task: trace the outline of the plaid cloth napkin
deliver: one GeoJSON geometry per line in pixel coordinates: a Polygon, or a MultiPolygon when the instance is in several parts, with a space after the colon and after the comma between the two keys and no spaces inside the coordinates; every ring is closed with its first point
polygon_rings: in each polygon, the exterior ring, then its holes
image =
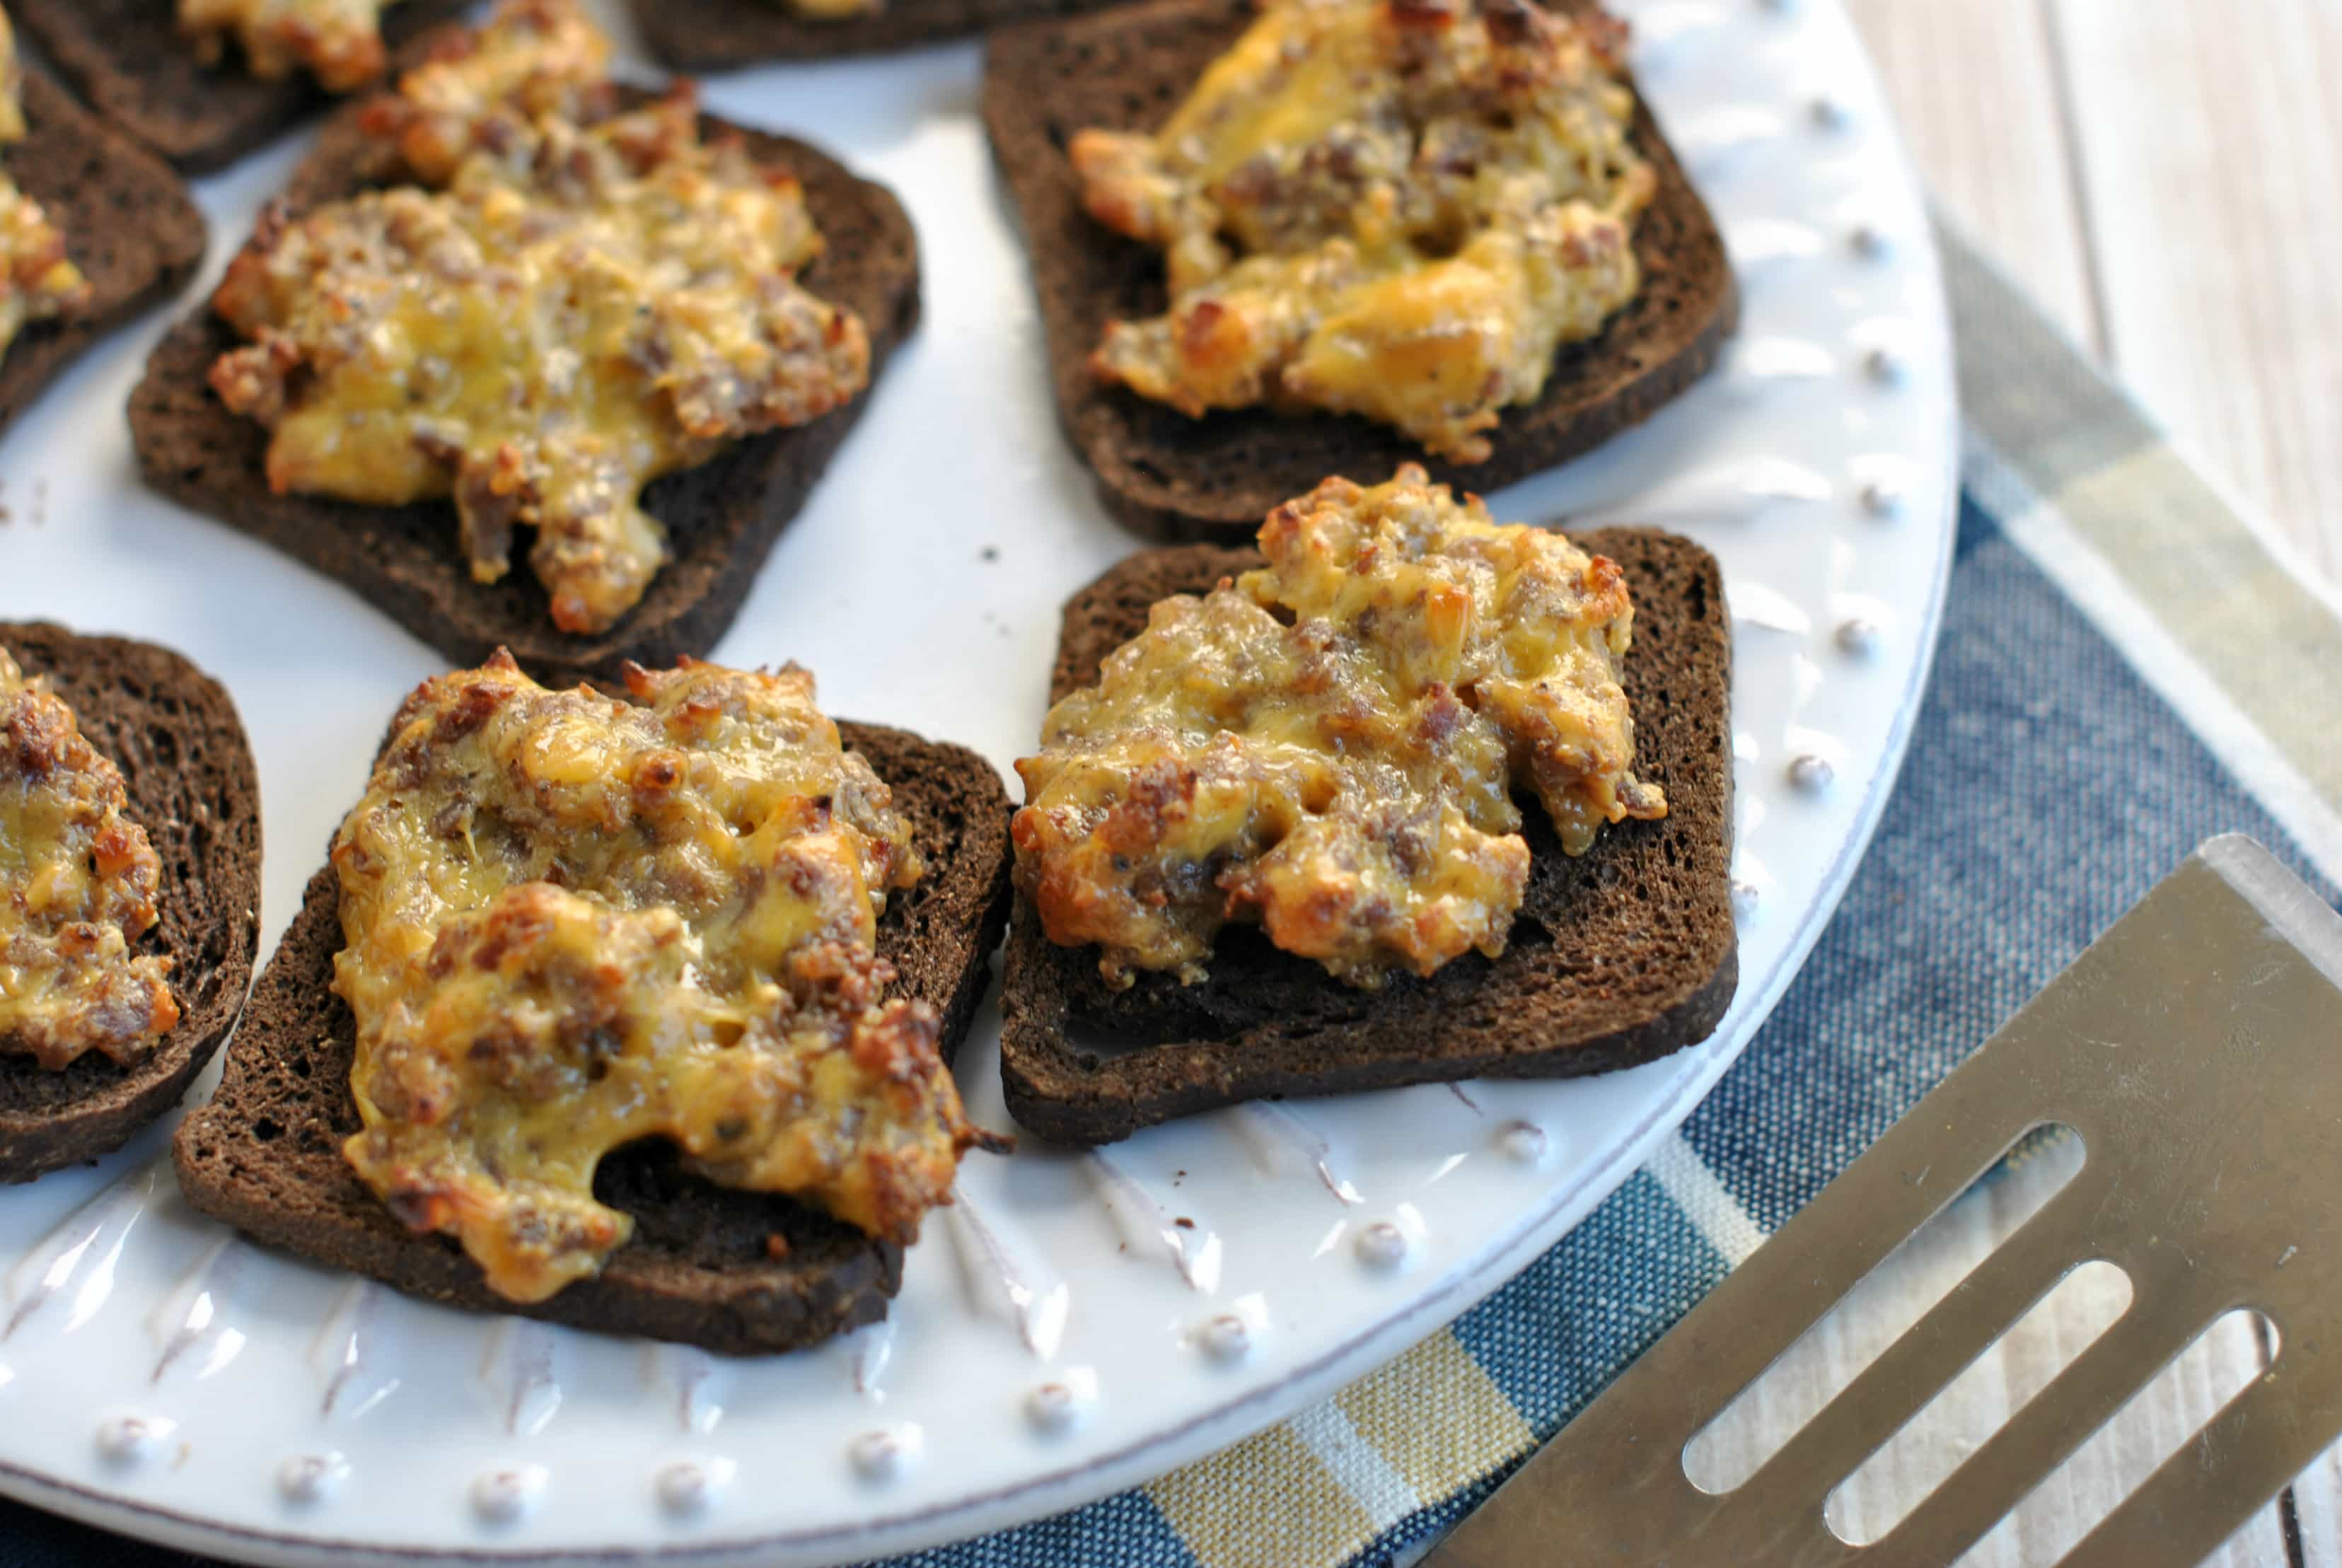
{"type": "MultiPolygon", "coordinates": [[[[2255,834],[2333,900],[2342,855],[2342,603],[2307,584],[2007,283],[1949,235],[1945,240],[1966,417],[1960,534],[1943,643],[1900,782],[1864,865],[1803,973],[1741,1061],[1658,1156],[1551,1253],[1456,1323],[1318,1407],[1152,1485],[1009,1533],[896,1561],[893,1568],[1306,1568],[1403,1563],[1463,1514],[2203,838],[2229,830],[2255,834]]],[[[0,1503],[0,1568],[190,1563],[0,1503]]]]}

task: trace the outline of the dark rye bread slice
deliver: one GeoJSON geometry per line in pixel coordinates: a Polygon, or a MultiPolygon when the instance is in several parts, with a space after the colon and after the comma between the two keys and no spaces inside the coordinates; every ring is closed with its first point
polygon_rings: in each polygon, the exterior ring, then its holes
{"type": "MultiPolygon", "coordinates": [[[[674,558],[659,571],[640,604],[608,632],[586,637],[555,628],[546,594],[523,559],[496,584],[475,584],[459,546],[453,503],[441,501],[392,508],[271,491],[264,473],[267,432],[221,404],[205,379],[212,362],[238,344],[235,333],[205,305],[161,340],[129,404],[134,443],[147,483],[175,500],[253,534],[351,587],[460,667],[482,664],[501,645],[548,683],[615,676],[627,659],[654,668],[707,653],[732,622],[780,530],[796,516],[874,393],[888,355],[916,325],[919,314],[918,249],[909,217],[887,188],[858,178],[819,150],[790,139],[743,130],[756,159],[797,175],[828,248],[805,279],[817,294],[859,312],[870,331],[872,387],[845,406],[810,424],[733,443],[708,462],[658,480],[646,491],[646,507],[668,528],[674,558]]],[[[332,120],[288,186],[287,200],[299,211],[395,178],[395,157],[359,128],[355,105],[332,120]]],[[[709,136],[737,129],[704,116],[709,136]]]]}
{"type": "Polygon", "coordinates": [[[767,61],[822,58],[897,50],[1031,20],[1077,15],[1103,8],[1118,0],[883,0],[877,10],[838,20],[814,20],[796,15],[786,0],[631,0],[636,22],[647,47],[659,61],[673,69],[703,72],[727,70],[767,61]]]}
{"type": "MultiPolygon", "coordinates": [[[[200,173],[222,166],[324,109],[335,99],[305,72],[270,81],[252,76],[234,45],[215,65],[206,65],[176,28],[178,0],[8,0],[11,12],[76,90],[102,115],[185,172],[200,173]]],[[[384,15],[385,43],[394,51],[424,30],[461,15],[469,0],[403,0],[384,15]]]]}
{"type": "Polygon", "coordinates": [[[145,1061],[126,1068],[92,1053],[58,1073],[43,1070],[27,1054],[0,1050],[0,1182],[19,1182],[109,1153],[173,1107],[225,1037],[247,993],[257,947],[261,830],[257,776],[245,734],[227,691],[180,655],[154,644],[110,636],[81,636],[49,623],[0,623],[0,644],[28,675],[46,675],[94,747],[123,773],[132,819],[144,827],[163,867],[159,923],[133,947],[171,955],[170,981],[182,1017],[145,1061]]]}
{"type": "MultiPolygon", "coordinates": [[[[1005,961],[1002,1063],[1007,1108],[1021,1124],[1051,1140],[1087,1145],[1119,1140],[1144,1126],[1250,1099],[1330,1094],[1474,1077],[1567,1077],[1640,1064],[1706,1037],[1723,1015],[1736,986],[1736,942],[1730,894],[1729,622],[1716,560],[1692,541],[1648,529],[1604,529],[1572,536],[1623,566],[1635,603],[1634,636],[1623,682],[1634,709],[1637,775],[1664,786],[1671,807],[1666,820],[1611,824],[1584,857],[1565,855],[1541,810],[1525,810],[1532,864],[1527,892],[1501,959],[1466,954],[1423,982],[1403,974],[1375,993],[1339,984],[1315,964],[1275,948],[1251,925],[1223,931],[1204,982],[1191,987],[1155,972],[1117,994],[1099,977],[1096,949],[1051,944],[1028,904],[1019,903],[1005,961]]],[[[1144,628],[1148,605],[1260,564],[1254,552],[1196,544],[1138,554],[1112,570],[1067,604],[1051,700],[1095,680],[1104,656],[1144,628]]]]}
{"type": "MultiPolygon", "coordinates": [[[[1633,301],[1592,340],[1562,346],[1542,395],[1533,404],[1504,410],[1487,462],[1462,466],[1434,459],[1394,429],[1358,417],[1240,411],[1192,418],[1097,378],[1087,363],[1110,320],[1156,315],[1167,306],[1160,252],[1111,233],[1085,212],[1066,147],[1083,128],[1153,130],[1254,16],[1250,0],[1171,0],[1073,21],[1002,30],[988,41],[982,106],[996,154],[1024,223],[1061,420],[1097,476],[1106,503],[1126,524],[1152,536],[1236,542],[1277,504],[1335,474],[1376,483],[1403,461],[1426,462],[1435,479],[1486,492],[1553,466],[1644,420],[1709,369],[1737,319],[1737,295],[1720,233],[1650,115],[1638,102],[1633,141],[1659,175],[1658,194],[1635,233],[1645,281],[1633,301]]],[[[1594,0],[1559,0],[1561,12],[1591,11],[1594,0]]]]}
{"type": "MultiPolygon", "coordinates": [[[[360,1124],[348,1084],[355,1044],[350,1011],[330,990],[334,954],[342,947],[337,879],[329,864],[311,880],[301,910],[255,988],[215,1098],[183,1122],[172,1149],[182,1188],[195,1207],[265,1242],[429,1298],[475,1310],[516,1313],[582,1328],[696,1344],[723,1354],[790,1351],[880,1318],[900,1283],[903,1252],[789,1199],[724,1189],[686,1173],[665,1144],[639,1144],[605,1158],[596,1183],[599,1199],[635,1216],[636,1233],[596,1277],[574,1283],[545,1303],[522,1306],[495,1294],[452,1238],[412,1235],[355,1177],[339,1151],[360,1124]],[[767,1249],[774,1235],[787,1243],[783,1257],[767,1249]]],[[[885,727],[841,724],[845,738],[890,785],[929,869],[917,886],[890,900],[878,944],[901,974],[896,994],[927,1000],[942,1015],[945,1054],[956,1054],[989,979],[988,958],[1006,927],[1008,902],[1007,796],[992,765],[969,750],[885,727]]]]}
{"type": "Polygon", "coordinates": [[[0,430],[14,421],[65,367],[99,337],[137,313],[177,291],[194,273],[205,251],[208,226],[177,175],[151,155],[100,124],[58,85],[28,72],[21,92],[28,135],[0,154],[0,165],[24,193],[41,203],[64,234],[69,255],[92,287],[88,304],[72,317],[27,324],[0,358],[0,430]]]}

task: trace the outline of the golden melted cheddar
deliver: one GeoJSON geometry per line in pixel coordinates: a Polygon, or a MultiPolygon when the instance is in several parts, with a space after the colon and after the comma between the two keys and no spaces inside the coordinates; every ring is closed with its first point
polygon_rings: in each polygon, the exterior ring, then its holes
{"type": "Polygon", "coordinates": [[[1197,981],[1219,928],[1229,920],[1259,921],[1273,942],[1356,985],[1376,986],[1394,967],[1427,974],[1468,950],[1501,954],[1530,865],[1513,788],[1535,793],[1569,854],[1585,852],[1604,823],[1666,814],[1662,791],[1635,778],[1633,725],[1617,671],[1629,644],[1632,610],[1618,566],[1543,528],[1495,524],[1476,497],[1460,503],[1411,464],[1373,489],[1336,478],[1270,514],[1257,537],[1268,564],[1200,597],[1178,595],[1154,605],[1146,632],[1106,658],[1098,684],[1066,696],[1046,715],[1041,754],[1018,761],[1028,801],[1013,821],[1018,878],[1055,943],[1102,946],[1101,972],[1126,985],[1134,969],[1169,969],[1197,981]]]}
{"type": "Polygon", "coordinates": [[[629,700],[538,687],[503,654],[485,667],[426,681],[403,705],[370,784],[335,842],[345,938],[334,987],[351,1005],[358,1038],[352,1085],[365,1126],[345,1148],[359,1175],[409,1227],[454,1234],[505,1297],[535,1302],[594,1272],[631,1234],[631,1220],[593,1199],[595,1167],[610,1150],[647,1137],[672,1139],[696,1173],[723,1184],[796,1195],[872,1233],[906,1243],[948,1192],[961,1152],[989,1140],[966,1124],[926,1004],[882,998],[894,972],[876,950],[876,924],[891,891],[912,886],[923,870],[887,788],[815,705],[812,677],[794,665],[770,675],[686,661],[671,673],[628,669],[629,700]]]}
{"type": "MultiPolygon", "coordinates": [[[[91,290],[82,272],[68,259],[64,235],[39,203],[25,195],[6,175],[0,173],[0,353],[12,344],[27,323],[75,313],[87,303],[91,290]]],[[[21,102],[22,70],[10,22],[4,9],[0,11],[0,145],[19,142],[28,134],[21,102]]]]}
{"type": "Polygon", "coordinates": [[[612,43],[572,0],[503,0],[487,26],[455,35],[401,78],[397,90],[367,108],[367,129],[395,145],[409,172],[425,185],[445,185],[475,146],[529,148],[532,124],[551,118],[581,125],[605,116],[612,95],[608,74],[612,43]]]}
{"type": "Polygon", "coordinates": [[[469,51],[414,74],[404,107],[375,115],[375,125],[445,185],[375,190],[294,218],[275,210],[229,268],[213,304],[250,343],[215,362],[211,383],[228,406],[268,426],[271,486],[390,506],[452,495],[474,578],[493,583],[508,570],[515,526],[535,530],[528,558],[565,632],[606,631],[636,604],[668,555],[665,530],[639,501],[651,478],[707,459],[726,440],[812,421],[856,395],[868,382],[869,338],[858,315],[817,298],[795,281],[823,246],[796,180],[757,166],[736,139],[704,145],[687,91],[638,112],[578,124],[564,112],[596,96],[585,76],[607,58],[568,0],[522,0],[505,6],[469,51]]]}
{"type": "Polygon", "coordinates": [[[840,21],[875,14],[884,9],[884,0],[771,0],[776,5],[806,20],[817,22],[840,21]]]}
{"type": "Polygon", "coordinates": [[[1161,317],[1111,323],[1092,361],[1098,374],[1190,414],[1257,405],[1352,413],[1391,424],[1456,463],[1486,460],[1498,410],[1538,396],[1560,344],[1592,336],[1639,286],[1631,232],[1656,182],[1629,144],[1635,101],[1620,79],[1618,25],[1598,15],[1582,23],[1547,14],[1530,0],[1264,0],[1263,13],[1155,135],[1086,130],[1069,146],[1088,211],[1103,225],[1165,249],[1171,309],[1161,317]]]}
{"type": "Polygon", "coordinates": [[[350,92],[380,75],[387,65],[380,15],[398,0],[178,0],[178,26],[207,64],[218,64],[231,36],[242,50],[246,66],[255,76],[275,79],[305,67],[330,92],[350,92]]]}
{"type": "Polygon", "coordinates": [[[21,104],[23,68],[15,40],[12,23],[4,7],[0,7],[0,144],[11,144],[23,139],[28,132],[21,104]]]}
{"type": "Polygon", "coordinates": [[[177,1021],[180,1010],[165,980],[171,963],[165,955],[130,953],[129,944],[156,924],[162,866],[143,828],[126,816],[127,796],[121,772],[86,742],[70,708],[41,678],[26,679],[9,654],[0,649],[0,1050],[30,1054],[42,1068],[59,1071],[92,1049],[123,1064],[138,1061],[177,1021]]]}

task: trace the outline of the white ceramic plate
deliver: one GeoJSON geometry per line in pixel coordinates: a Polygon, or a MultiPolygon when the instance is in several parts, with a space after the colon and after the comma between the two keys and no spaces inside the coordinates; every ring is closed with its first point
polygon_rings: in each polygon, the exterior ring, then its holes
{"type": "MultiPolygon", "coordinates": [[[[1728,1021],[1706,1046],[1600,1081],[1427,1088],[1208,1115],[1086,1157],[1038,1148],[967,1164],[960,1207],[933,1219],[888,1323],[811,1353],[756,1363],[442,1310],[258,1249],[194,1216],[175,1192],[159,1127],[104,1164],[0,1193],[0,1489],[114,1528],[235,1557],[289,1563],[447,1555],[538,1562],[673,1553],[697,1561],[827,1564],[986,1532],[1102,1496],[1246,1435],[1373,1367],[1485,1295],[1586,1215],[1703,1096],[1781,993],[1848,880],[1898,763],[1937,624],[1951,540],[1955,426],[1947,331],[1925,215],[1870,72],[1836,0],[1651,0],[1631,6],[1642,84],[1730,236],[1746,295],[1742,331],[1718,375],[1596,456],[1492,497],[1499,518],[1614,517],[1687,530],[1722,557],[1734,611],[1742,986],[1728,1021]]],[[[1056,424],[1025,265],[976,115],[979,52],[966,45],[896,59],[750,73],[711,86],[717,111],[815,138],[901,193],[923,232],[927,315],[811,505],[784,535],[718,657],[809,664],[829,709],[976,744],[1004,768],[1036,734],[1061,600],[1136,543],[1107,521],[1056,424]]],[[[0,611],[151,637],[185,650],[235,692],[258,753],[266,812],[265,928],[280,931],[364,774],[385,714],[436,659],[347,591],[138,486],[120,410],[161,315],[111,342],[52,392],[0,447],[0,611]]],[[[298,153],[287,146],[205,186],[216,269],[298,153]]],[[[975,1114],[1004,1126],[988,1016],[960,1061],[975,1114]]]]}

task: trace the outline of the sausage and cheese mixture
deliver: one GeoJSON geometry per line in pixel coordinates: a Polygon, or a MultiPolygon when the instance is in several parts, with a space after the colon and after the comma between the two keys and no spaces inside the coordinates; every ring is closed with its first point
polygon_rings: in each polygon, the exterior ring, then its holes
{"type": "Polygon", "coordinates": [[[169,957],[130,952],[130,944],[157,924],[162,865],[143,828],[126,816],[127,793],[118,767],[89,745],[72,710],[41,678],[27,679],[11,656],[0,649],[0,1051],[29,1054],[42,1069],[61,1070],[92,1049],[125,1065],[142,1059],[178,1020],[180,1010],[165,981],[169,957]]]}
{"type": "Polygon", "coordinates": [[[1176,595],[1153,606],[1146,631],[1106,658],[1098,683],[1061,700],[1046,717],[1041,754],[1017,762],[1028,801],[1013,821],[1017,878],[1055,943],[1100,945],[1105,977],[1126,986],[1136,969],[1170,970],[1199,981],[1217,931],[1230,920],[1259,922],[1276,946],[1318,962],[1341,981],[1375,988],[1396,968],[1426,975],[1470,949],[1497,956],[1525,893],[1530,856],[1512,789],[1534,792],[1569,854],[1584,853],[1605,823],[1666,815],[1664,794],[1634,775],[1634,729],[1618,671],[1630,642],[1632,606],[1618,566],[1543,528],[1495,524],[1476,496],[1460,502],[1412,464],[1376,488],[1336,478],[1270,514],[1257,538],[1268,564],[1202,596],[1176,595]]]}
{"type": "Polygon", "coordinates": [[[178,25],[206,64],[217,65],[231,36],[240,48],[252,75],[275,80],[305,67],[327,91],[351,92],[384,74],[387,56],[381,29],[381,14],[398,0],[178,0],[178,25]]]}
{"type": "Polygon", "coordinates": [[[581,125],[606,117],[616,95],[609,74],[613,43],[573,0],[503,0],[487,26],[453,36],[417,66],[403,75],[396,92],[378,98],[365,109],[367,130],[395,146],[408,173],[425,185],[445,185],[475,147],[534,152],[533,125],[555,120],[581,125]]]}
{"type": "Polygon", "coordinates": [[[12,143],[24,139],[28,129],[22,106],[23,65],[16,47],[12,23],[5,8],[0,6],[0,143],[12,143]]]}
{"type": "Polygon", "coordinates": [[[840,21],[877,13],[884,8],[884,0],[774,0],[802,19],[816,22],[840,21]]]}
{"type": "Polygon", "coordinates": [[[510,0],[468,52],[419,71],[402,87],[405,105],[372,116],[430,184],[371,191],[295,217],[275,209],[228,269],[213,305],[249,343],[215,362],[210,381],[225,404],[271,429],[265,466],[272,487],[389,506],[452,496],[474,579],[494,583],[508,571],[516,525],[535,529],[528,558],[563,631],[606,631],[636,604],[668,554],[665,528],[641,506],[641,490],[653,477],[704,461],[732,438],[809,422],[852,399],[869,380],[869,337],[858,315],[813,295],[796,280],[824,247],[796,179],[757,165],[736,138],[704,145],[687,90],[639,111],[582,122],[562,112],[597,96],[576,73],[599,67],[607,49],[580,48],[575,0],[510,0]]]}
{"type": "Polygon", "coordinates": [[[505,1298],[535,1302],[594,1272],[631,1234],[632,1220],[593,1198],[595,1168],[608,1151],[647,1137],[672,1139],[695,1172],[724,1185],[796,1195],[871,1233],[906,1243],[948,1193],[961,1152],[992,1141],[966,1123],[929,1005],[882,996],[895,975],[875,947],[877,915],[923,869],[887,788],[815,705],[812,676],[797,667],[751,674],[689,661],[666,673],[628,669],[629,700],[538,687],[503,654],[484,667],[426,681],[403,705],[365,795],[345,820],[334,846],[345,941],[334,984],[356,1020],[353,1092],[365,1125],[344,1151],[362,1180],[414,1231],[451,1233],[505,1298]]]}
{"type": "MultiPolygon", "coordinates": [[[[39,203],[24,195],[5,173],[0,171],[0,352],[4,352],[28,323],[72,314],[85,307],[90,296],[90,285],[68,256],[64,235],[39,203]]],[[[0,9],[0,145],[22,141],[28,132],[21,104],[22,68],[8,16],[0,9]]]]}
{"type": "Polygon", "coordinates": [[[1171,309],[1161,317],[1111,323],[1092,361],[1097,374],[1189,414],[1259,405],[1356,414],[1396,426],[1436,454],[1460,464],[1486,460],[1499,409],[1537,397],[1561,344],[1593,336],[1639,286],[1632,229],[1656,187],[1654,173],[1629,145],[1635,99],[1622,80],[1623,26],[1596,12],[1581,21],[1548,14],[1531,0],[1264,0],[1263,14],[1155,135],[1085,130],[1069,147],[1089,213],[1111,229],[1164,248],[1171,309]]]}

